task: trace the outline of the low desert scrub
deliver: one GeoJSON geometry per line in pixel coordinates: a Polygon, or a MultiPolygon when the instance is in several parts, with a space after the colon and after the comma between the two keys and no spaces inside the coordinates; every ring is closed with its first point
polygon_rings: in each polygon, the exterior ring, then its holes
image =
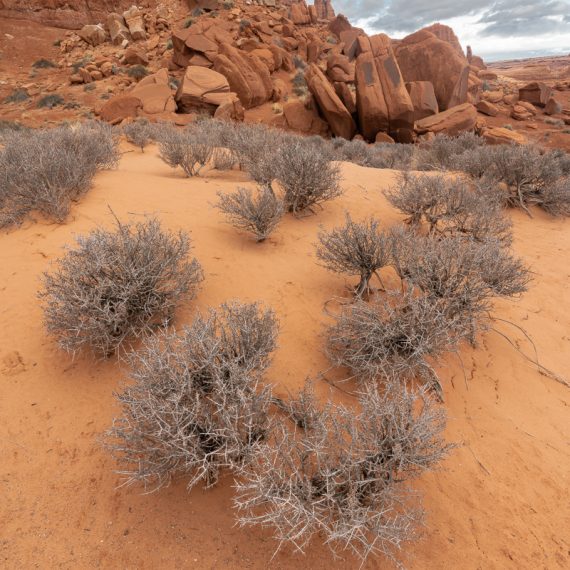
{"type": "Polygon", "coordinates": [[[32,212],[37,212],[59,224],[67,218],[72,202],[77,201],[89,188],[93,178],[98,171],[115,167],[119,160],[118,141],[111,128],[104,124],[92,122],[77,126],[31,131],[14,131],[4,138],[4,147],[0,152],[0,227],[21,223],[32,212]]]}
{"type": "Polygon", "coordinates": [[[339,165],[333,163],[327,155],[320,152],[319,148],[296,137],[291,137],[278,147],[274,155],[276,177],[281,185],[286,210],[295,214],[312,212],[315,206],[339,196],[343,193],[340,183],[341,177],[339,165]]]}
{"type": "Polygon", "coordinates": [[[549,214],[556,217],[570,217],[570,176],[566,176],[547,186],[542,189],[540,197],[540,207],[549,214]]]}
{"type": "Polygon", "coordinates": [[[153,137],[152,128],[151,124],[145,119],[138,119],[122,127],[122,130],[128,141],[141,149],[141,152],[144,152],[144,148],[150,143],[153,137]]]}
{"type": "Polygon", "coordinates": [[[65,101],[61,95],[57,94],[49,94],[51,95],[46,95],[40,98],[37,103],[37,108],[45,108],[52,109],[58,106],[63,105],[65,101]]]}
{"type": "Polygon", "coordinates": [[[391,292],[369,303],[360,300],[343,307],[334,325],[328,330],[327,351],[333,365],[348,368],[358,380],[366,382],[380,380],[389,383],[395,381],[403,382],[418,378],[436,390],[441,397],[442,392],[439,380],[430,363],[456,346],[455,324],[447,318],[445,303],[422,295],[418,296],[410,292],[402,294],[391,292]]]}
{"type": "Polygon", "coordinates": [[[485,144],[484,139],[472,133],[465,132],[455,137],[450,137],[446,135],[438,135],[430,142],[423,145],[418,151],[416,156],[417,166],[418,170],[455,170],[457,158],[467,152],[472,151],[485,144]]]}
{"type": "Polygon", "coordinates": [[[495,189],[483,181],[473,182],[464,178],[441,175],[416,175],[405,173],[400,176],[397,184],[385,193],[389,202],[408,217],[404,221],[416,229],[425,224],[430,235],[439,237],[452,235],[469,237],[477,241],[498,240],[507,246],[511,241],[511,223],[502,210],[502,205],[495,189]]]}
{"type": "Polygon", "coordinates": [[[284,136],[281,132],[268,128],[263,125],[249,124],[245,125],[234,125],[232,129],[228,131],[222,142],[236,154],[241,168],[249,173],[252,178],[261,186],[269,188],[276,176],[275,167],[275,154],[284,136]]]}
{"type": "Polygon", "coordinates": [[[53,62],[44,58],[43,58],[36,61],[31,65],[35,69],[44,69],[57,68],[58,66],[53,62]]]}
{"type": "Polygon", "coordinates": [[[530,146],[500,145],[493,149],[491,166],[482,177],[499,183],[504,187],[500,195],[507,206],[521,208],[530,215],[530,206],[537,206],[542,207],[546,204],[545,210],[552,212],[558,209],[562,212],[567,211],[569,198],[568,193],[552,192],[551,188],[563,174],[560,168],[560,161],[556,154],[551,152],[542,154],[538,149],[530,146]]]}
{"type": "Polygon", "coordinates": [[[145,66],[138,64],[128,67],[127,74],[128,76],[138,81],[143,78],[149,75],[149,71],[145,66]]]}
{"type": "Polygon", "coordinates": [[[143,348],[129,356],[133,383],[117,396],[122,408],[122,417],[115,419],[107,435],[107,445],[118,460],[127,484],[142,482],[146,488],[157,489],[169,484],[175,477],[188,477],[188,489],[203,481],[207,487],[216,483],[221,470],[237,468],[248,462],[270,432],[272,422],[268,413],[271,400],[271,388],[262,384],[262,378],[276,344],[277,325],[273,311],[263,309],[256,304],[242,304],[235,302],[198,318],[179,334],[165,332],[149,338],[143,348]]]}
{"type": "Polygon", "coordinates": [[[526,290],[530,279],[529,271],[520,260],[512,256],[509,250],[502,248],[498,242],[488,241],[481,243],[466,239],[449,237],[438,240],[403,231],[395,230],[393,234],[393,248],[392,255],[394,268],[404,283],[413,290],[418,288],[428,301],[437,305],[448,326],[453,330],[457,340],[464,338],[474,344],[476,333],[485,329],[488,324],[493,299],[497,297],[516,298],[526,290]]]}
{"type": "Polygon", "coordinates": [[[232,150],[225,148],[218,147],[214,150],[213,155],[213,165],[216,170],[223,171],[229,171],[237,164],[238,160],[236,154],[232,150]]]}
{"type": "Polygon", "coordinates": [[[262,242],[272,233],[279,223],[284,213],[283,202],[269,189],[260,187],[255,195],[248,189],[240,188],[234,193],[218,193],[219,200],[216,206],[227,218],[228,223],[239,229],[247,231],[253,234],[258,242],[262,242]]]}
{"type": "Polygon", "coordinates": [[[201,266],[195,259],[189,260],[190,238],[184,233],[172,234],[163,230],[157,220],[151,220],[133,225],[117,223],[115,230],[94,229],[89,235],[77,237],[77,248],[68,250],[51,273],[44,273],[44,288],[40,295],[44,305],[46,329],[55,337],[60,347],[72,353],[87,347],[99,356],[108,357],[126,342],[151,331],[153,327],[171,321],[176,306],[182,299],[191,297],[202,278],[201,266]]]}
{"type": "Polygon", "coordinates": [[[191,129],[179,130],[172,128],[164,128],[159,137],[159,148],[160,158],[167,164],[173,168],[180,166],[188,178],[199,174],[201,170],[212,158],[215,148],[210,140],[199,131],[192,131],[191,129]]]}
{"type": "Polygon", "coordinates": [[[369,281],[375,273],[381,281],[378,271],[390,263],[391,255],[391,243],[388,236],[379,231],[379,223],[377,219],[371,218],[362,222],[354,222],[347,212],[345,226],[334,228],[329,232],[320,232],[318,237],[319,241],[316,250],[317,257],[322,265],[333,272],[360,276],[360,281],[355,291],[355,296],[360,297],[369,290],[369,281]]]}
{"type": "Polygon", "coordinates": [[[405,171],[410,169],[414,163],[416,153],[415,146],[408,144],[401,144],[397,143],[393,144],[379,143],[370,146],[370,156],[368,160],[368,166],[381,169],[392,169],[405,171]]]}
{"type": "Polygon", "coordinates": [[[4,103],[21,103],[29,100],[30,96],[27,90],[23,88],[15,88],[11,94],[4,99],[4,103]]]}
{"type": "Polygon", "coordinates": [[[400,551],[405,543],[416,538],[416,528],[423,515],[418,495],[411,490],[408,482],[424,472],[434,469],[450,450],[442,436],[445,425],[445,414],[424,391],[414,394],[400,387],[389,390],[383,395],[373,389],[362,395],[360,414],[331,403],[320,409],[311,397],[303,403],[303,411],[312,420],[302,429],[294,430],[283,424],[277,426],[269,442],[260,445],[252,460],[243,467],[236,485],[237,495],[234,502],[238,510],[238,520],[242,526],[259,526],[272,529],[279,546],[290,545],[302,553],[317,534],[332,551],[349,550],[364,560],[371,555],[384,555],[396,562],[400,551]]]}

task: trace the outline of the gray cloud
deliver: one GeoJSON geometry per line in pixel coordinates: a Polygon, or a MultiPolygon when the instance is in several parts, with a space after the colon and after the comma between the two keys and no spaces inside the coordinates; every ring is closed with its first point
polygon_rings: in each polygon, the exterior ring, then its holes
{"type": "Polygon", "coordinates": [[[494,3],[482,16],[478,22],[486,24],[480,35],[496,35],[506,37],[539,35],[566,31],[570,34],[568,14],[570,10],[570,2],[563,0],[549,0],[537,2],[533,0],[521,0],[517,1],[507,0],[503,0],[494,3]]]}
{"type": "Polygon", "coordinates": [[[563,33],[567,30],[570,35],[570,0],[407,0],[332,0],[337,12],[344,13],[353,21],[362,18],[373,18],[368,25],[374,29],[387,32],[412,32],[432,23],[460,16],[480,16],[479,22],[485,25],[480,35],[497,35],[505,37],[520,36],[532,36],[558,32],[563,33]]]}

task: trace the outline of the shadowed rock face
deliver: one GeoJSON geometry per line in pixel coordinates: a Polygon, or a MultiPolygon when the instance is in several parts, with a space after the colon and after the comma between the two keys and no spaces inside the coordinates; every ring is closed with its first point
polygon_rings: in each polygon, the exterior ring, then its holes
{"type": "MultiPolygon", "coordinates": [[[[133,4],[133,0],[91,0],[87,2],[83,0],[43,0],[0,0],[0,18],[17,18],[35,21],[46,25],[68,29],[78,29],[87,24],[93,24],[106,21],[109,14],[115,12],[121,13],[133,4]]],[[[157,4],[154,0],[138,3],[149,6],[157,4]]]]}

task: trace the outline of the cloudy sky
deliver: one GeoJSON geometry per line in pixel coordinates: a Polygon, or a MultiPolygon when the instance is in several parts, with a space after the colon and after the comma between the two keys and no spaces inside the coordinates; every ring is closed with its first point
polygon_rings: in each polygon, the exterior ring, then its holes
{"type": "Polygon", "coordinates": [[[337,13],[344,13],[355,26],[362,27],[369,33],[384,32],[395,38],[399,38],[437,21],[452,26],[463,46],[471,45],[474,53],[488,60],[506,59],[546,54],[570,54],[570,0],[333,0],[333,5],[337,13]]]}

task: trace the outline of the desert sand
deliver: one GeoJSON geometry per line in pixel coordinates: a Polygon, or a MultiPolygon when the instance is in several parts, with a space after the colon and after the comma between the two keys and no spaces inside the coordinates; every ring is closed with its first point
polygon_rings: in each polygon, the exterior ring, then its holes
{"type": "MultiPolygon", "coordinates": [[[[126,380],[126,368],[115,359],[97,362],[85,355],[74,359],[59,350],[43,330],[41,306],[36,298],[40,276],[78,234],[114,223],[109,206],[121,220],[155,214],[167,228],[189,230],[206,277],[197,298],[177,313],[176,327],[191,321],[197,311],[233,298],[249,301],[261,300],[275,309],[280,319],[279,347],[269,374],[278,394],[298,391],[307,376],[316,377],[329,366],[323,351],[323,332],[330,319],[324,310],[326,300],[346,296],[350,282],[317,266],[313,247],[319,227],[330,228],[341,223],[348,208],[356,220],[373,213],[387,227],[400,222],[400,215],[388,205],[381,192],[395,180],[396,172],[369,169],[343,163],[345,194],[313,216],[298,219],[288,216],[269,240],[259,244],[225,224],[219,212],[211,206],[217,191],[252,185],[244,173],[207,171],[203,177],[190,179],[162,164],[152,146],[143,154],[129,146],[117,170],[97,175],[94,186],[64,225],[26,222],[23,228],[0,235],[0,437],[1,463],[0,552],[3,568],[176,568],[225,569],[358,568],[358,561],[351,558],[332,559],[327,549],[314,540],[305,558],[286,549],[274,555],[276,544],[267,530],[242,530],[233,525],[231,477],[211,490],[186,491],[184,479],[161,492],[145,495],[140,487],[121,488],[114,461],[102,448],[98,438],[119,411],[113,395],[126,380]]],[[[480,338],[480,347],[461,349],[465,378],[459,358],[451,354],[440,368],[449,419],[446,438],[459,444],[439,470],[422,478],[416,487],[424,493],[427,516],[422,540],[409,546],[404,561],[412,569],[568,568],[570,557],[570,506],[568,501],[570,453],[570,389],[542,375],[498,334],[492,331],[480,338]]],[[[514,219],[514,249],[534,271],[534,283],[519,302],[497,302],[495,315],[524,328],[534,341],[542,364],[561,374],[568,374],[570,359],[570,222],[552,219],[537,211],[532,219],[518,211],[509,213],[514,219]]],[[[353,385],[343,382],[338,390],[322,379],[316,382],[318,395],[348,400],[353,385]]],[[[532,354],[532,347],[518,329],[501,321],[493,325],[511,338],[525,353],[532,354]]],[[[364,568],[388,568],[384,559],[370,559],[364,568]]],[[[340,375],[326,376],[335,383],[340,375]]]]}

